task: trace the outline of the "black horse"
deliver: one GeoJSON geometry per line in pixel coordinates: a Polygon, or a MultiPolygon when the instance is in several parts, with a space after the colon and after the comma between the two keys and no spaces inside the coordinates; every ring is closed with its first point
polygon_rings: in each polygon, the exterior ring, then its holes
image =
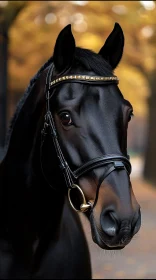
{"type": "Polygon", "coordinates": [[[127,128],[133,112],[131,104],[125,100],[117,85],[119,80],[113,73],[122,56],[124,44],[124,36],[120,25],[116,23],[113,30],[98,54],[86,49],[76,47],[70,24],[60,32],[56,42],[53,55],[31,81],[29,87],[19,103],[10,125],[3,159],[0,166],[0,279],[48,279],[52,278],[69,279],[91,278],[90,258],[87,244],[78,214],[73,209],[84,212],[90,222],[93,240],[102,248],[108,250],[115,250],[124,248],[138,231],[141,223],[140,208],[133,193],[130,180],[131,167],[127,153],[127,128]]]}

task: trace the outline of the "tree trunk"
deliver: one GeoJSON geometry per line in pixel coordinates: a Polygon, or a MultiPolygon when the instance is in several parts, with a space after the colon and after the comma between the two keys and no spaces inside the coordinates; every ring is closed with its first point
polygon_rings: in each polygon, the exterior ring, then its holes
{"type": "Polygon", "coordinates": [[[151,95],[149,99],[149,108],[148,127],[147,140],[146,147],[145,156],[145,160],[144,173],[143,171],[144,178],[153,184],[156,185],[156,68],[150,75],[149,79],[149,83],[151,92],[151,95]]]}
{"type": "Polygon", "coordinates": [[[0,147],[1,149],[4,145],[5,138],[6,132],[7,114],[7,70],[8,52],[8,35],[7,31],[3,30],[0,30],[0,147]]]}

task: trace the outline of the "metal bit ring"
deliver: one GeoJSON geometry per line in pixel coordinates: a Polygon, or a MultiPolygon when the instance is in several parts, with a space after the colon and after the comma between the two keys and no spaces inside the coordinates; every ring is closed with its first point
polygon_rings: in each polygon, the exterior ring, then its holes
{"type": "Polygon", "coordinates": [[[71,207],[77,212],[85,212],[91,207],[90,204],[87,203],[83,192],[82,190],[78,185],[74,184],[73,184],[71,189],[68,190],[68,197],[71,207]],[[83,202],[82,203],[80,206],[80,209],[76,209],[73,204],[71,200],[70,193],[73,188],[74,188],[78,189],[82,197],[83,202]]]}

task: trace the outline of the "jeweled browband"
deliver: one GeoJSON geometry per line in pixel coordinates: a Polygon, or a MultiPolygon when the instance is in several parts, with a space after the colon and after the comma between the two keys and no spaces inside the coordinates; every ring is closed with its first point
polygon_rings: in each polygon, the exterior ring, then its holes
{"type": "Polygon", "coordinates": [[[82,80],[83,84],[85,82],[90,82],[88,83],[95,82],[113,82],[118,83],[119,81],[118,77],[114,76],[109,77],[105,76],[105,77],[100,76],[96,76],[80,75],[67,75],[60,77],[51,81],[50,84],[50,86],[53,86],[61,82],[70,81],[81,82],[82,80]]]}

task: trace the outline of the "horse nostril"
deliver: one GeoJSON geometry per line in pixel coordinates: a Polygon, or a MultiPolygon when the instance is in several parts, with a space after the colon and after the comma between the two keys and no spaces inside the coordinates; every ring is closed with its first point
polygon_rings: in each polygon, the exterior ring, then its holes
{"type": "Polygon", "coordinates": [[[139,230],[141,226],[141,213],[139,208],[138,215],[137,216],[133,222],[133,227],[134,231],[133,229],[133,235],[135,235],[139,230]]]}
{"type": "Polygon", "coordinates": [[[118,225],[117,220],[115,216],[115,213],[112,211],[107,211],[103,213],[102,212],[101,219],[101,226],[103,231],[110,237],[114,237],[116,234],[118,229],[118,225]]]}

